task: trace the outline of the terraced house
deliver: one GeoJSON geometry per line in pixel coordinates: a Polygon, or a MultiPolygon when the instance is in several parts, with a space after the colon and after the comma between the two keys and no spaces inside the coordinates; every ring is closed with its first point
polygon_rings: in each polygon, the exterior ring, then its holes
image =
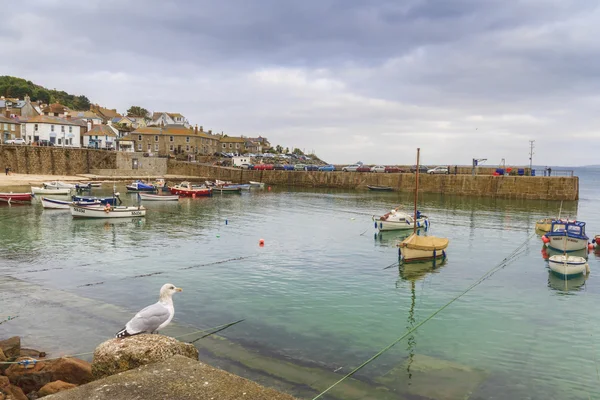
{"type": "Polygon", "coordinates": [[[8,117],[0,116],[0,131],[1,137],[0,137],[2,144],[8,140],[22,137],[21,136],[21,124],[16,120],[8,117]]]}
{"type": "Polygon", "coordinates": [[[213,135],[211,131],[205,132],[200,128],[186,128],[181,125],[167,125],[160,127],[141,127],[130,133],[127,137],[135,143],[135,152],[142,152],[161,156],[174,155],[208,155],[217,151],[219,142],[219,136],[213,135]]]}
{"type": "Polygon", "coordinates": [[[221,152],[242,154],[246,152],[246,146],[247,138],[227,136],[223,136],[220,140],[220,150],[221,152]]]}

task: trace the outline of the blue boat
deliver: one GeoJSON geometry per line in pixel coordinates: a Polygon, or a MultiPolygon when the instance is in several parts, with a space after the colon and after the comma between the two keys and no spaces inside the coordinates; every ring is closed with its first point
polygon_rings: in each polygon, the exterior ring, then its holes
{"type": "Polygon", "coordinates": [[[98,202],[98,201],[102,204],[109,204],[113,206],[123,204],[118,194],[113,195],[115,196],[107,197],[84,196],[73,195],[71,199],[75,202],[98,202]]]}
{"type": "Polygon", "coordinates": [[[126,186],[128,192],[154,192],[158,191],[156,186],[152,184],[148,184],[138,180],[129,185],[126,186]]]}
{"type": "Polygon", "coordinates": [[[588,245],[588,237],[585,232],[586,223],[581,221],[557,220],[553,220],[551,226],[551,230],[543,236],[547,238],[542,240],[547,243],[548,247],[561,252],[570,252],[580,250],[587,249],[588,245]]]}

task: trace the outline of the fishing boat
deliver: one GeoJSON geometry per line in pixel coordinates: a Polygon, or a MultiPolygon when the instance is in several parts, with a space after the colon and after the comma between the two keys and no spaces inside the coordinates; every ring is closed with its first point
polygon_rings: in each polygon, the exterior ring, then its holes
{"type": "Polygon", "coordinates": [[[212,189],[203,185],[199,186],[197,185],[193,185],[189,182],[184,181],[177,185],[169,187],[170,192],[175,195],[191,197],[204,196],[210,196],[212,193],[212,189]]]}
{"type": "Polygon", "coordinates": [[[105,205],[82,206],[76,205],[71,205],[69,206],[71,214],[74,218],[120,218],[143,217],[146,215],[146,209],[142,206],[112,206],[107,204],[105,205]]]}
{"type": "Polygon", "coordinates": [[[415,182],[414,205],[413,232],[410,236],[399,243],[399,255],[404,262],[416,261],[434,259],[446,256],[445,250],[446,250],[450,241],[446,238],[431,236],[421,236],[417,235],[417,221],[419,217],[417,209],[419,176],[419,164],[420,150],[418,147],[417,152],[417,164],[415,182]]]}
{"type": "Polygon", "coordinates": [[[257,188],[264,188],[265,184],[261,182],[249,181],[250,187],[257,188]]]}
{"type": "Polygon", "coordinates": [[[155,185],[146,183],[143,182],[138,180],[129,185],[126,185],[127,191],[130,192],[153,192],[157,191],[157,187],[155,185]]]}
{"type": "Polygon", "coordinates": [[[42,194],[63,195],[68,195],[71,193],[72,189],[68,188],[53,188],[37,187],[33,187],[32,185],[31,190],[33,194],[42,194]]]}
{"type": "Polygon", "coordinates": [[[537,221],[536,222],[535,229],[538,231],[545,232],[549,232],[551,229],[551,223],[552,225],[553,218],[544,218],[537,221]]]}
{"type": "Polygon", "coordinates": [[[43,208],[48,209],[69,209],[69,205],[86,206],[94,205],[98,205],[101,203],[98,201],[66,201],[41,197],[41,201],[43,208]]]}
{"type": "Polygon", "coordinates": [[[24,202],[31,202],[32,197],[32,193],[0,193],[0,201],[9,203],[9,204],[13,202],[17,203],[24,202]]]}
{"type": "Polygon", "coordinates": [[[568,278],[568,277],[580,275],[589,272],[589,266],[586,259],[582,257],[564,254],[559,255],[554,255],[549,257],[548,262],[549,268],[555,273],[563,276],[568,278]]]}
{"type": "Polygon", "coordinates": [[[79,191],[90,190],[91,190],[92,186],[92,184],[90,183],[76,183],[75,185],[75,189],[79,191]]]}
{"type": "Polygon", "coordinates": [[[586,249],[588,245],[588,237],[585,233],[585,229],[586,223],[581,221],[559,220],[553,220],[551,224],[551,229],[542,238],[543,241],[548,247],[559,251],[570,252],[578,250],[586,249]]]}
{"type": "Polygon", "coordinates": [[[140,200],[147,201],[176,201],[180,200],[178,195],[162,195],[146,193],[138,193],[138,197],[140,200]]]}
{"type": "MultiPolygon", "coordinates": [[[[376,229],[380,231],[405,230],[412,230],[415,222],[413,216],[399,210],[399,207],[398,207],[385,214],[379,217],[375,216],[372,217],[376,229]]],[[[423,227],[428,230],[429,224],[428,216],[423,215],[418,210],[416,213],[417,218],[416,223],[417,228],[423,227]]]]}
{"type": "Polygon", "coordinates": [[[224,187],[236,189],[245,190],[249,190],[253,187],[249,184],[226,184],[228,185],[218,186],[217,184],[217,187],[224,187]]]}
{"type": "Polygon", "coordinates": [[[367,188],[372,191],[392,191],[393,189],[392,187],[388,186],[379,186],[367,185],[367,188]]]}
{"type": "Polygon", "coordinates": [[[115,206],[122,203],[122,202],[119,196],[119,193],[115,193],[113,196],[107,197],[84,196],[73,195],[71,199],[75,202],[98,202],[101,204],[109,204],[115,206]]]}
{"type": "Polygon", "coordinates": [[[60,181],[54,181],[50,182],[45,182],[43,183],[43,187],[49,189],[73,189],[77,188],[75,184],[67,183],[60,181]]]}
{"type": "Polygon", "coordinates": [[[230,181],[222,181],[217,179],[216,181],[215,179],[215,185],[220,186],[222,186],[232,184],[232,182],[230,181]]]}
{"type": "Polygon", "coordinates": [[[216,186],[212,187],[212,192],[223,193],[241,193],[242,188],[238,186],[216,186]]]}

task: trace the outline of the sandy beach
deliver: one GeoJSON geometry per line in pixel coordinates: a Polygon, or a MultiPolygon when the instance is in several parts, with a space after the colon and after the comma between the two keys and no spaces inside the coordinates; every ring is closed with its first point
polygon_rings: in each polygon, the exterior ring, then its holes
{"type": "Polygon", "coordinates": [[[77,182],[88,181],[85,177],[79,176],[48,175],[26,174],[11,173],[10,175],[6,175],[3,173],[0,177],[0,187],[23,186],[38,185],[44,182],[58,181],[73,182],[73,181],[77,182]]]}

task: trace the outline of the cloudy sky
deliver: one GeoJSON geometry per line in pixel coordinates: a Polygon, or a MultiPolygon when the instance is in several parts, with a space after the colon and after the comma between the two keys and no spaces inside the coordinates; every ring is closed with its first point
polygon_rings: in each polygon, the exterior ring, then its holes
{"type": "Polygon", "coordinates": [[[92,101],[123,112],[133,104],[156,111],[182,112],[193,124],[231,135],[265,135],[274,143],[313,151],[333,163],[355,162],[412,164],[419,146],[425,164],[469,164],[472,158],[487,158],[489,163],[528,164],[529,140],[535,140],[534,164],[571,165],[600,164],[600,10],[596,2],[581,0],[294,0],[23,0],[18,7],[4,7],[0,35],[0,74],[20,76],[45,86],[88,96],[92,101]]]}

